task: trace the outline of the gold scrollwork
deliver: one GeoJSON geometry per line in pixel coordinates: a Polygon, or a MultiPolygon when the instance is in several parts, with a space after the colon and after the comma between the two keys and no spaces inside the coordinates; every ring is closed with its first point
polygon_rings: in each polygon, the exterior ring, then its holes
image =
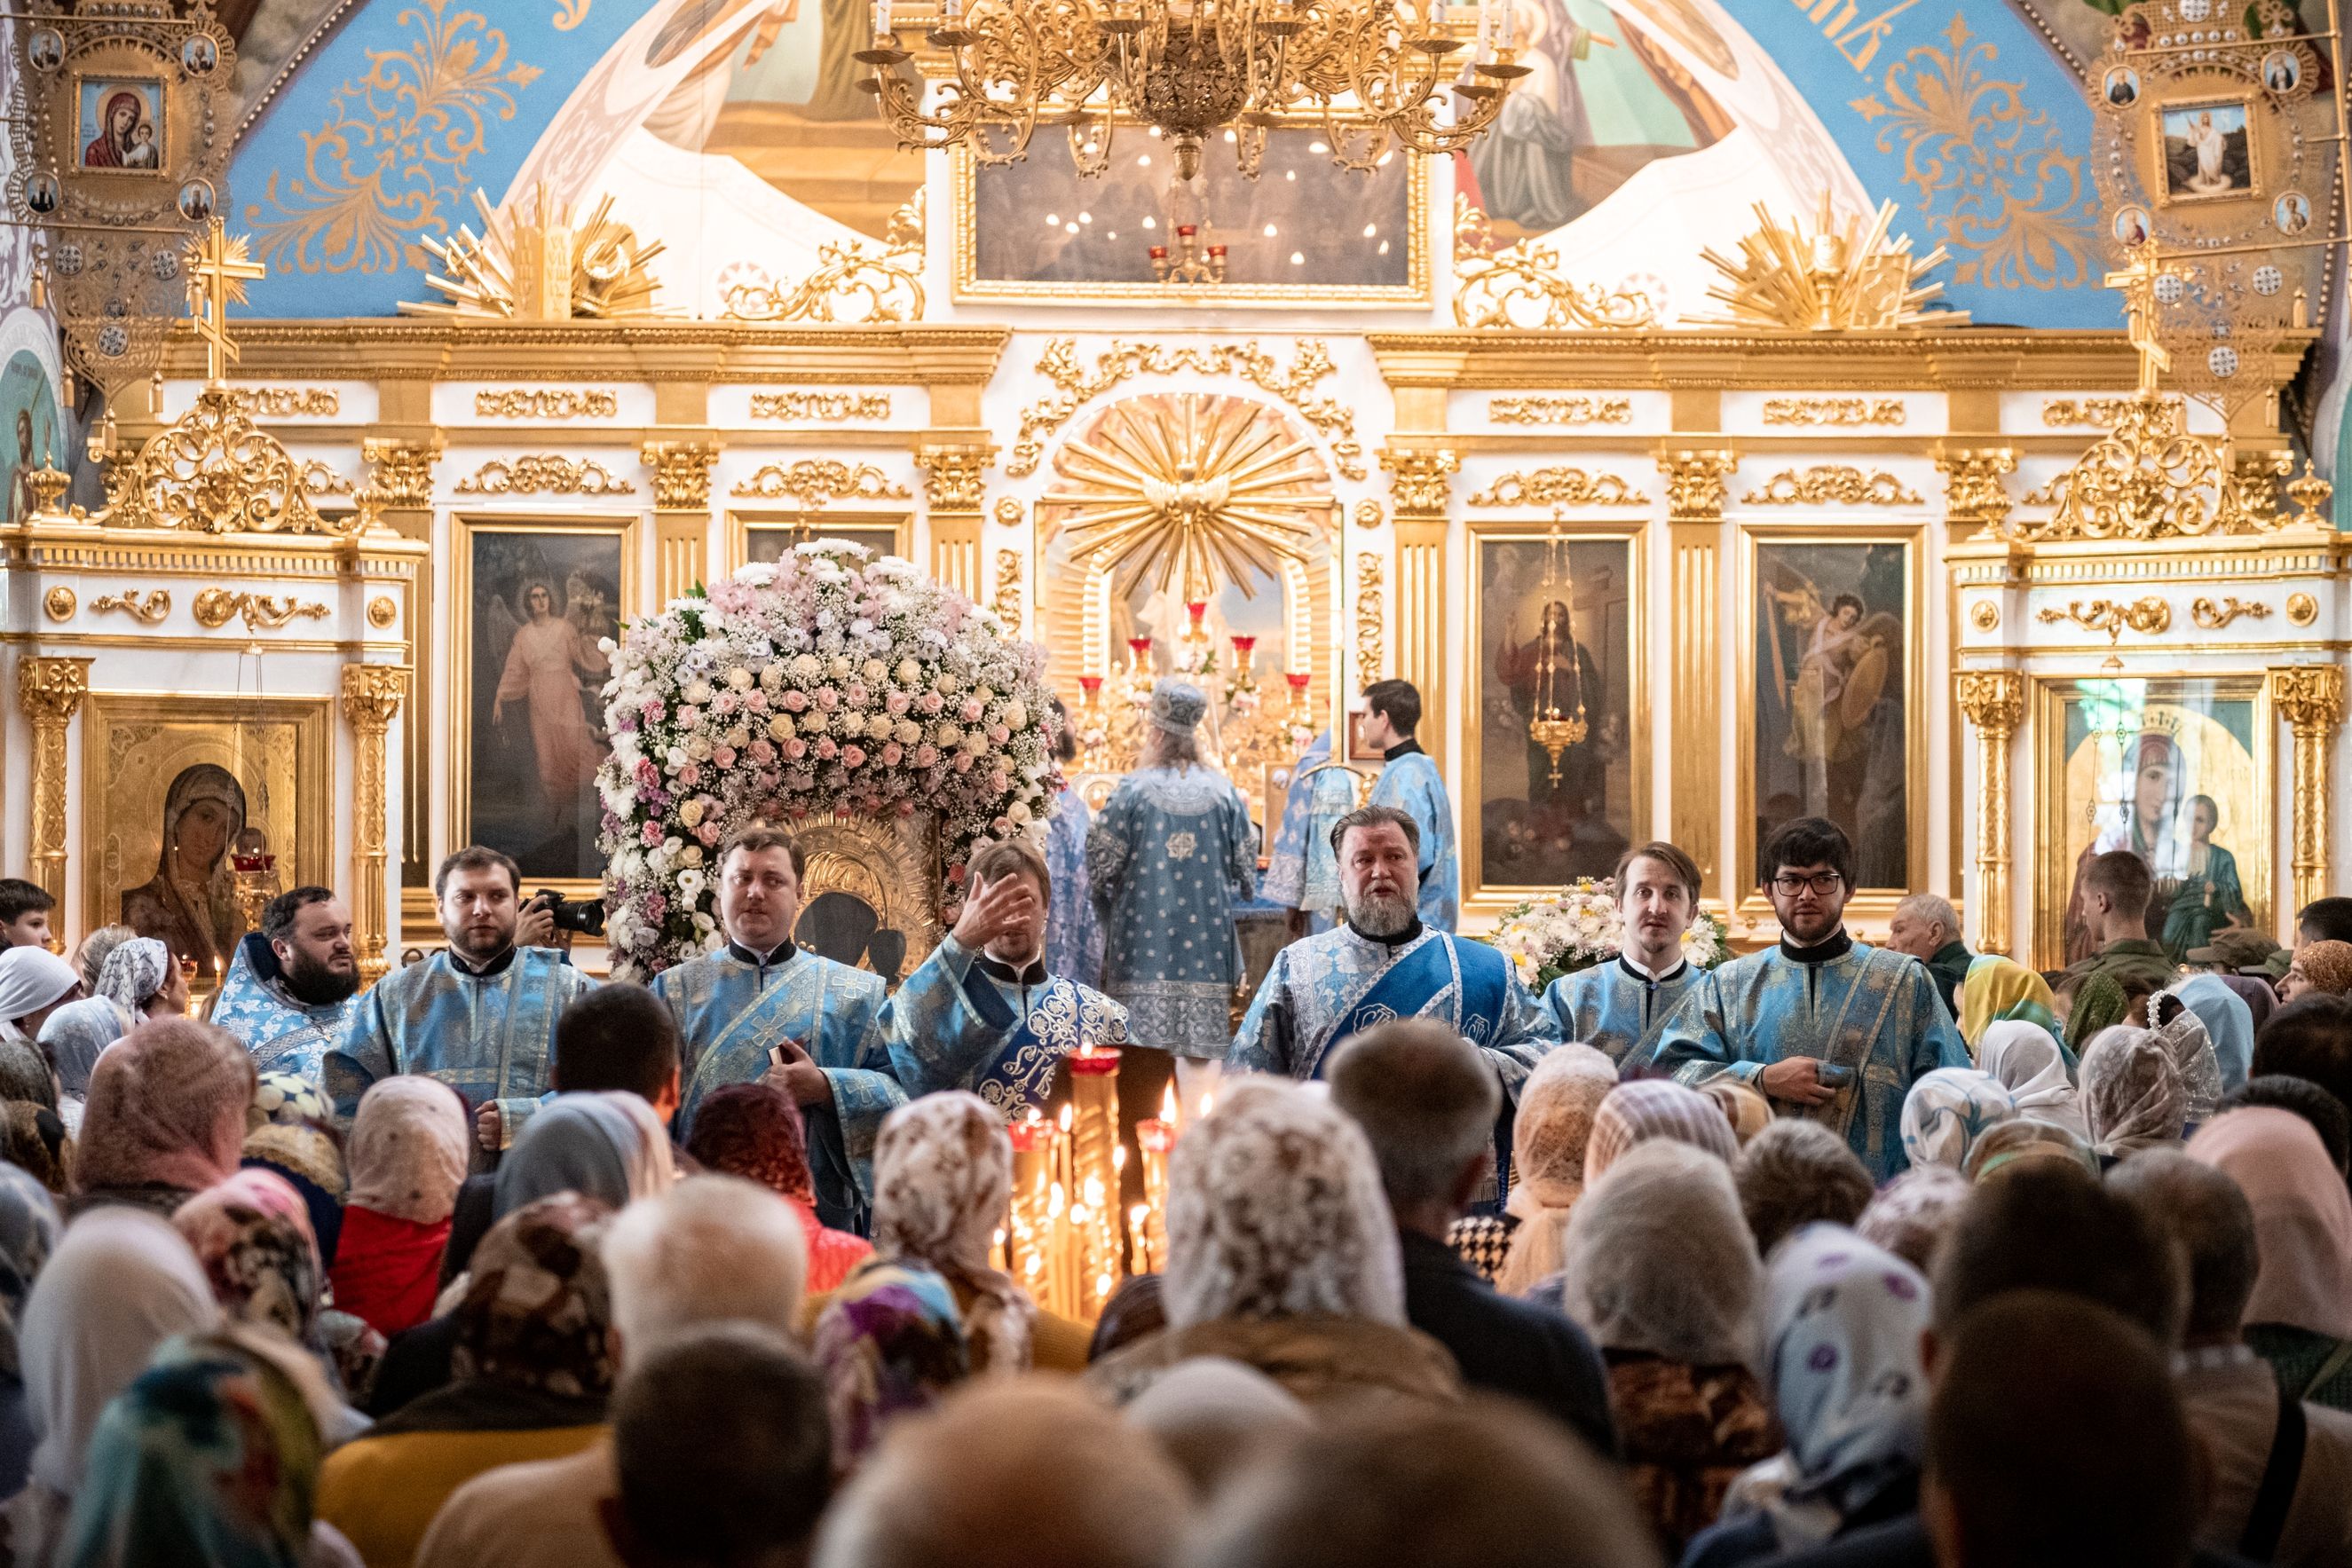
{"type": "Polygon", "coordinates": [[[749,403],[749,418],[755,420],[838,422],[842,421],[888,419],[892,407],[888,393],[865,392],[861,393],[792,391],[777,392],[751,392],[749,403]]]}
{"type": "Polygon", "coordinates": [[[2282,526],[2274,497],[2279,467],[2268,462],[2245,469],[2231,469],[2210,443],[2186,431],[2179,404],[2150,396],[2133,399],[2111,429],[2046,488],[2054,509],[2045,520],[2019,525],[2017,538],[2037,541],[2116,538],[2137,540],[2271,531],[2282,526]]]}
{"type": "Polygon", "coordinates": [[[1338,370],[1324,340],[1297,339],[1286,370],[1255,343],[1169,346],[1115,340],[1088,370],[1078,361],[1076,339],[1057,337],[1047,345],[1035,367],[1058,391],[1024,409],[1017,436],[1003,467],[1007,477],[1023,478],[1034,471],[1042,456],[1045,438],[1068,421],[1082,404],[1135,376],[1176,374],[1235,375],[1286,402],[1328,442],[1334,466],[1345,478],[1360,481],[1366,475],[1362,448],[1356,436],[1353,408],[1338,398],[1312,396],[1312,388],[1338,370]]]}
{"type": "Polygon", "coordinates": [[[1685,520],[1717,520],[1722,517],[1728,477],[1737,468],[1738,459],[1734,452],[1711,450],[1682,450],[1664,453],[1657,459],[1658,468],[1666,476],[1669,517],[1685,520]]]}
{"type": "MultiPolygon", "coordinates": [[[[2151,594],[2127,603],[2101,598],[2088,601],[2075,601],[2063,607],[2047,606],[2039,611],[2037,618],[2046,625],[2070,622],[2089,632],[2105,632],[2109,637],[2111,649],[2116,646],[2125,629],[2147,636],[2160,636],[2170,629],[2172,617],[2168,602],[2151,594]]],[[[2104,667],[2112,670],[2122,668],[2120,657],[2112,653],[2104,667]]]]}
{"type": "Polygon", "coordinates": [[[1944,451],[1937,455],[1934,462],[1946,479],[1946,509],[1948,520],[1953,524],[1976,525],[1982,533],[1999,530],[2013,507],[2002,480],[2017,469],[2017,455],[2009,448],[1967,448],[1944,451]]]}
{"type": "Polygon", "coordinates": [[[1391,474],[1391,504],[1397,516],[1444,516],[1451,500],[1450,476],[1459,468],[1458,456],[1449,449],[1383,449],[1380,455],[1381,466],[1391,474]]]}
{"type": "Polygon", "coordinates": [[[926,298],[922,280],[926,223],[924,193],[919,190],[892,215],[880,252],[869,252],[863,241],[821,244],[818,267],[796,286],[782,285],[760,268],[731,269],[720,278],[723,314],[733,319],[751,321],[803,321],[834,324],[877,324],[918,321],[923,317],[926,298]]]}
{"type": "Polygon", "coordinates": [[[230,394],[240,410],[250,416],[265,418],[309,417],[333,418],[340,414],[340,392],[333,388],[278,386],[238,386],[230,388],[230,394]]]}
{"type": "Polygon", "coordinates": [[[1656,327],[1657,311],[1647,295],[1635,290],[1579,285],[1561,276],[1561,264],[1556,248],[1525,239],[1499,250],[1495,247],[1488,215],[1465,194],[1457,194],[1455,206],[1454,313],[1457,326],[1471,329],[1517,329],[1534,330],[1583,329],[1632,331],[1656,327]]]}
{"type": "Polygon", "coordinates": [[[635,487],[631,481],[615,476],[601,464],[589,460],[575,460],[557,455],[526,455],[510,460],[496,458],[484,463],[475,474],[457,480],[453,489],[459,495],[535,495],[541,494],[599,496],[634,494],[635,487]]]}
{"type": "Polygon", "coordinates": [[[475,413],[480,418],[565,420],[614,418],[618,414],[618,399],[615,392],[601,389],[503,388],[478,390],[475,398],[475,413]]]}
{"type": "Polygon", "coordinates": [[[1906,420],[1906,403],[1899,398],[1784,396],[1766,399],[1761,407],[1761,422],[1768,425],[1798,426],[1902,426],[1906,420]]]}
{"type": "Polygon", "coordinates": [[[2306,592],[2298,591],[2288,595],[2285,606],[2285,615],[2289,623],[2299,628],[2309,626],[2316,621],[2318,614],[2318,604],[2315,597],[2306,592]]]}
{"type": "Polygon", "coordinates": [[[2265,619],[2273,612],[2271,605],[2259,601],[2243,601],[2233,596],[2226,596],[2218,601],[2209,597],[2200,596],[2192,601],[2190,608],[2192,621],[2199,628],[2209,631],[2221,630],[2242,617],[2258,620],[2265,619]]]}
{"type": "Polygon", "coordinates": [[[199,591],[191,608],[200,625],[215,630],[241,616],[248,631],[278,630],[297,618],[323,619],[330,614],[329,607],[321,602],[299,601],[291,595],[276,597],[214,587],[199,591]]]}
{"type": "Polygon", "coordinates": [[[1001,548],[997,552],[995,593],[991,606],[1007,636],[1019,636],[1023,624],[1022,605],[1023,555],[1017,549],[1001,548]]]}
{"type": "Polygon", "coordinates": [[[1619,476],[1567,466],[1549,466],[1523,472],[1512,471],[1500,476],[1489,486],[1470,496],[1468,505],[1483,507],[1529,507],[1560,509],[1579,507],[1637,507],[1648,505],[1648,497],[1619,476]]]}
{"type": "Polygon", "coordinates": [[[353,489],[352,483],[323,460],[314,458],[304,461],[300,472],[300,481],[306,493],[314,497],[325,498],[351,495],[353,489]]]}
{"type": "Polygon", "coordinates": [[[112,526],[173,528],[215,534],[244,531],[338,535],[354,531],[357,521],[332,523],[321,518],[310,502],[303,473],[281,444],[252,423],[224,386],[213,385],[201,390],[188,413],[148,440],[133,461],[109,476],[110,506],[104,520],[112,526]]]}
{"type": "Polygon", "coordinates": [[[1922,497],[1906,487],[1897,476],[1882,469],[1865,473],[1853,465],[1816,465],[1803,470],[1785,469],[1743,497],[1745,505],[1788,506],[1837,504],[1851,506],[1910,506],[1922,504],[1922,497]]]}
{"type": "Polygon", "coordinates": [[[380,497],[382,506],[415,509],[431,505],[435,466],[444,448],[438,436],[430,442],[407,442],[388,438],[368,437],[362,441],[362,457],[371,465],[366,487],[380,497]]]}
{"type": "Polygon", "coordinates": [[[78,599],[73,590],[62,583],[49,589],[44,598],[44,612],[51,621],[59,622],[71,619],[78,606],[78,599]]]}
{"type": "Polygon", "coordinates": [[[1499,396],[1489,399],[1488,414],[1493,423],[1508,424],[1574,426],[1594,424],[1628,424],[1632,419],[1632,402],[1629,396],[1499,396]]]}
{"type": "MultiPolygon", "coordinates": [[[[2091,427],[2111,429],[2116,426],[2136,401],[2126,396],[2044,399],[2040,415],[2045,427],[2058,429],[2091,427]]],[[[2177,403],[2177,399],[2168,398],[2166,402],[2177,403]]]]}
{"type": "Polygon", "coordinates": [[[712,474],[719,451],[718,444],[709,441],[673,440],[646,442],[641,450],[641,462],[654,472],[656,508],[674,510],[708,510],[712,474]]]}
{"type": "Polygon", "coordinates": [[[1381,555],[1368,550],[1358,555],[1356,622],[1358,687],[1367,686],[1378,680],[1384,659],[1385,609],[1384,604],[1385,561],[1381,555]]]}
{"type": "Polygon", "coordinates": [[[144,624],[158,624],[169,616],[173,601],[170,590],[159,588],[143,593],[136,590],[129,590],[118,594],[102,594],[90,602],[94,612],[123,612],[144,624]]]}
{"type": "Polygon", "coordinates": [[[871,464],[850,465],[835,459],[804,459],[787,464],[769,464],[734,486],[730,493],[737,498],[790,499],[804,509],[820,509],[834,499],[876,500],[911,499],[910,490],[871,464]]]}

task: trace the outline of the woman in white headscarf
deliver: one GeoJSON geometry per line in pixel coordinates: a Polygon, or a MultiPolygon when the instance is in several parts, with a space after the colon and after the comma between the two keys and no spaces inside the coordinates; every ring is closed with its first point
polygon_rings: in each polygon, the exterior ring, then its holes
{"type": "Polygon", "coordinates": [[[1087,1376],[1118,1403],[1133,1397],[1166,1369],[1192,1355],[1223,1354],[1265,1373],[1309,1405],[1369,1394],[1451,1400],[1460,1394],[1459,1372],[1443,1346],[1406,1326],[1401,1248],[1372,1152],[1360,1129],[1322,1094],[1286,1081],[1254,1076],[1230,1088],[1210,1114],[1188,1125],[1171,1160],[1163,1295],[1168,1328],[1097,1362],[1087,1376]]]}
{"type": "Polygon", "coordinates": [[[1011,1183],[1012,1145],[1002,1116],[975,1094],[953,1092],[925,1096],[892,1112],[883,1124],[874,1154],[874,1240],[877,1260],[919,1265],[941,1275],[954,1290],[974,1373],[1018,1373],[1031,1366],[1037,1308],[1025,1291],[989,1261],[992,1238],[1007,1212],[1011,1183]]]}
{"type": "Polygon", "coordinates": [[[81,978],[67,962],[38,946],[15,946],[0,952],[0,1035],[32,1044],[55,1009],[82,995],[81,978]]]}
{"type": "Polygon", "coordinates": [[[2202,1018],[2174,990],[2166,990],[2149,998],[2152,1038],[2168,1051],[2181,1080],[2186,1124],[2190,1131],[2213,1115],[2224,1089],[2218,1056],[2202,1018]]]}
{"type": "Polygon", "coordinates": [[[1570,1043],[1545,1055],[1523,1085],[1514,1123],[1513,1164],[1517,1180],[1507,1204],[1507,1212],[1519,1221],[1496,1279],[1496,1288],[1511,1295],[1524,1295],[1561,1269],[1563,1233],[1570,1213],[1584,1190],[1587,1152],[1599,1106],[1617,1085],[1617,1069],[1606,1054],[1588,1045],[1570,1043]]]}
{"type": "Polygon", "coordinates": [[[1987,1130],[2017,1113],[2010,1091],[1989,1073],[1972,1069],[1938,1068],[1917,1078],[1905,1098],[1900,1117],[1900,1134],[1905,1154],[1911,1166],[1939,1165],[1956,1170],[1961,1169],[1971,1146],[1987,1130]]]}
{"type": "Polygon", "coordinates": [[[2046,1029],[2026,1021],[2000,1021],[1987,1025],[1978,1042],[1979,1067],[2009,1091],[2018,1113],[2064,1126],[2087,1139],[2088,1130],[2080,1107],[2078,1092],[2055,1038],[2046,1029]]]}
{"type": "Polygon", "coordinates": [[[2081,1062],[2082,1097],[2094,1149],[2105,1164],[2147,1148],[2176,1146],[2183,1137],[2187,1100],[2182,1081],[2170,1051],[2147,1030],[2119,1024],[2104,1030],[2088,1042],[2081,1062]]]}

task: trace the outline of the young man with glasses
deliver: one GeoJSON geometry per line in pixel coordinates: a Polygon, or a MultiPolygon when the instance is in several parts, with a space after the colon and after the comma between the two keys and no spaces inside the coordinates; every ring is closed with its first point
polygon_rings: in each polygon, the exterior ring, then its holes
{"type": "Polygon", "coordinates": [[[1808,1116],[1839,1132],[1880,1183],[1907,1167],[1898,1128],[1903,1103],[1916,1078],[1938,1067],[1969,1067],[1971,1061],[1927,970],[1908,956],[1856,943],[1843,927],[1843,911],[1853,886],[1854,854],[1845,833],[1826,820],[1801,817],[1779,828],[1765,846],[1766,886],[1782,931],[1780,943],[1702,976],[1658,1039],[1651,1062],[1687,1084],[1729,1071],[1767,1094],[1779,1114],[1808,1116]]]}

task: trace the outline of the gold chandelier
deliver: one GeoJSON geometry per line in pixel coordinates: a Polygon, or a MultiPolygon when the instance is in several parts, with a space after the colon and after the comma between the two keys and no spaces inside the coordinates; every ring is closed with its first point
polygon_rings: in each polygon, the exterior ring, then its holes
{"type": "Polygon", "coordinates": [[[1510,82],[1530,69],[1515,62],[1513,6],[1506,0],[1454,7],[1440,0],[943,0],[924,41],[948,57],[947,76],[925,107],[926,88],[892,26],[889,0],[875,0],[875,44],[855,57],[873,73],[859,87],[877,95],[884,116],[903,146],[933,149],[966,144],[982,163],[1020,160],[1038,125],[1066,125],[1079,172],[1094,177],[1108,169],[1114,125],[1122,120],[1155,128],[1172,141],[1177,178],[1195,177],[1204,136],[1231,127],[1241,173],[1255,178],[1268,127],[1286,118],[1319,114],[1334,162],[1359,172],[1375,167],[1395,143],[1424,155],[1462,151],[1496,119],[1510,82]],[[1466,63],[1450,58],[1468,46],[1466,63]]]}

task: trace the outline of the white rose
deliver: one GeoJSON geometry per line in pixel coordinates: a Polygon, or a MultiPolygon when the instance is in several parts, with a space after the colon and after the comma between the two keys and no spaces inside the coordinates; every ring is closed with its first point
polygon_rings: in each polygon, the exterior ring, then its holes
{"type": "Polygon", "coordinates": [[[830,678],[836,681],[847,680],[852,671],[852,664],[845,655],[835,655],[831,660],[827,667],[827,673],[830,678]]]}
{"type": "Polygon", "coordinates": [[[935,683],[937,690],[944,695],[952,695],[961,688],[961,682],[953,673],[949,671],[941,671],[935,683]]]}
{"type": "Polygon", "coordinates": [[[1015,698],[1007,705],[1002,716],[1002,721],[1008,729],[1017,732],[1027,727],[1029,716],[1024,704],[1015,698]]]}
{"type": "Polygon", "coordinates": [[[750,744],[751,732],[745,725],[739,723],[729,729],[724,737],[727,745],[740,751],[750,744]]]}
{"type": "Polygon", "coordinates": [[[895,721],[886,714],[877,714],[868,719],[866,726],[866,733],[868,738],[878,742],[889,740],[895,731],[895,721]]]}
{"type": "Polygon", "coordinates": [[[713,688],[706,682],[698,678],[689,682],[684,689],[683,695],[687,703],[698,706],[709,703],[714,695],[713,688]]]}
{"type": "Polygon", "coordinates": [[[698,867],[704,863],[705,852],[699,844],[690,843],[682,851],[680,859],[686,865],[698,867]]]}
{"type": "Polygon", "coordinates": [[[792,674],[803,680],[814,680],[823,673],[823,664],[814,654],[804,653],[795,656],[792,662],[792,674]]]}
{"type": "Polygon", "coordinates": [[[812,706],[800,716],[799,723],[803,734],[813,737],[824,735],[829,727],[827,716],[823,710],[812,706]]]}
{"type": "Polygon", "coordinates": [[[1033,814],[1029,807],[1024,802],[1016,800],[1009,807],[1006,814],[1011,821],[1017,824],[1025,824],[1032,821],[1033,814]]]}
{"type": "Polygon", "coordinates": [[[982,685],[976,688],[973,695],[984,705],[993,700],[995,695],[992,688],[986,685],[982,685]]]}
{"type": "Polygon", "coordinates": [[[950,748],[960,744],[962,738],[962,731],[957,724],[948,721],[941,721],[934,732],[934,740],[942,749],[950,748]]]}
{"type": "Polygon", "coordinates": [[[705,912],[696,911],[691,917],[695,930],[706,932],[715,929],[716,923],[713,917],[705,912]]]}
{"type": "Polygon", "coordinates": [[[888,673],[887,667],[881,659],[869,657],[862,666],[862,676],[868,685],[877,685],[885,682],[888,673]]]}
{"type": "Polygon", "coordinates": [[[962,744],[963,749],[976,758],[984,754],[987,750],[990,743],[984,731],[975,728],[965,734],[962,744]]]}
{"type": "Polygon", "coordinates": [[[767,732],[771,739],[781,742],[792,738],[795,733],[794,720],[789,714],[778,713],[771,718],[767,727],[767,732]]]}
{"type": "Polygon", "coordinates": [[[739,665],[727,671],[726,679],[729,687],[740,692],[751,690],[756,680],[749,670],[739,665]]]}
{"type": "Polygon", "coordinates": [[[902,657],[898,664],[894,674],[897,683],[902,686],[914,686],[919,682],[921,672],[919,664],[910,657],[902,657]]]}
{"type": "Polygon", "coordinates": [[[705,811],[701,800],[698,797],[687,799],[678,806],[678,816],[681,822],[689,829],[699,825],[705,811]]]}
{"type": "Polygon", "coordinates": [[[759,683],[763,689],[772,694],[781,688],[783,679],[783,670],[780,664],[770,664],[760,671],[759,683]]]}
{"type": "Polygon", "coordinates": [[[699,733],[688,737],[686,749],[689,757],[697,762],[710,760],[714,748],[709,737],[699,733]]]}
{"type": "Polygon", "coordinates": [[[914,720],[902,718],[897,722],[892,737],[902,746],[912,747],[919,744],[923,734],[922,725],[914,720]]]}

